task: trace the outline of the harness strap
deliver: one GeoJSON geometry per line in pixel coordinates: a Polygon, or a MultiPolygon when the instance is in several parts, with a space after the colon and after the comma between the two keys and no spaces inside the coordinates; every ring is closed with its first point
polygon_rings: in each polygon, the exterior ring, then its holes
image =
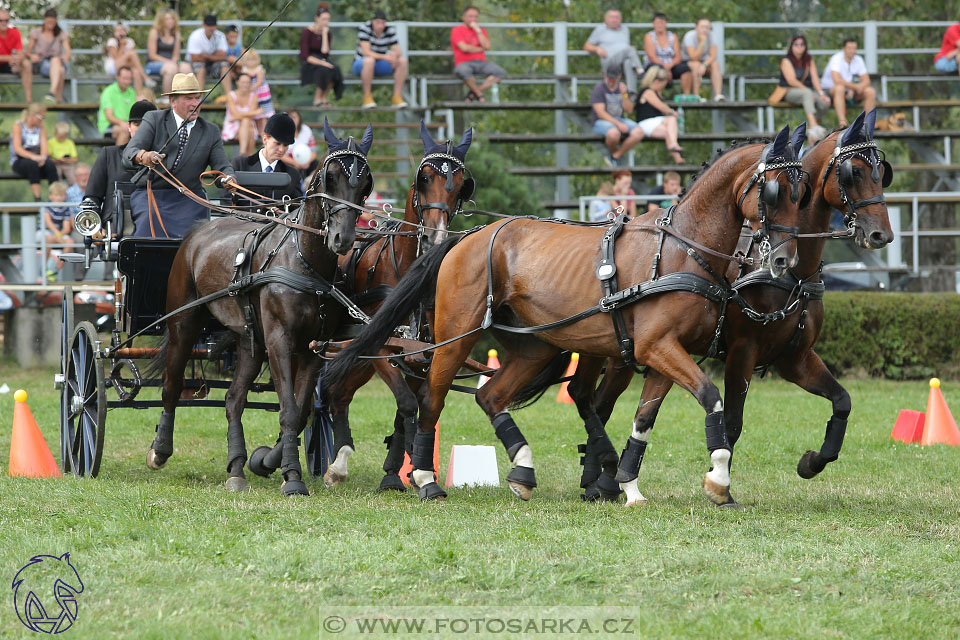
{"type": "MultiPolygon", "coordinates": [[[[603,235],[600,242],[601,258],[596,273],[601,282],[604,297],[608,297],[617,292],[619,288],[616,274],[615,253],[615,244],[617,236],[621,233],[624,225],[628,220],[627,216],[621,215],[616,218],[611,226],[603,235]]],[[[639,371],[637,362],[634,357],[634,342],[628,331],[620,306],[615,306],[610,311],[610,315],[613,325],[615,335],[622,359],[633,369],[639,371]]]]}

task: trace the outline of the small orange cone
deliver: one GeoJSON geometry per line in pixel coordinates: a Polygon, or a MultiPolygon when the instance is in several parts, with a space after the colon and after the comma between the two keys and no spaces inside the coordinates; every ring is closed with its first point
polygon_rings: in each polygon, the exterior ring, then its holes
{"type": "Polygon", "coordinates": [[[36,423],[26,402],[27,392],[21,389],[16,391],[14,395],[15,402],[8,472],[10,476],[21,476],[38,478],[47,477],[61,477],[61,472],[36,423]]]}
{"type": "MultiPolygon", "coordinates": [[[[409,455],[405,451],[403,464],[399,473],[401,479],[405,486],[410,486],[410,474],[413,469],[409,455]]],[[[439,483],[440,476],[439,457],[439,422],[435,426],[435,440],[433,457],[433,461],[437,482],[439,483]]]]}
{"type": "MultiPolygon", "coordinates": [[[[498,357],[498,352],[494,349],[490,349],[488,352],[488,359],[486,365],[487,369],[500,369],[500,363],[498,357]]],[[[481,388],[490,378],[491,376],[481,375],[478,382],[477,389],[481,388]]]]}
{"type": "Polygon", "coordinates": [[[930,391],[926,413],[926,418],[922,437],[920,441],[920,445],[945,444],[953,446],[960,446],[960,432],[943,396],[940,389],[940,380],[933,377],[930,381],[930,391]]]}
{"type": "MultiPolygon", "coordinates": [[[[561,385],[557,397],[557,402],[569,404],[573,404],[574,402],[568,392],[569,381],[564,381],[561,385]]],[[[570,362],[563,377],[572,376],[576,371],[579,358],[579,354],[575,352],[571,355],[570,362]]]]}
{"type": "Polygon", "coordinates": [[[901,441],[905,443],[916,443],[920,441],[924,430],[925,416],[924,412],[903,409],[899,413],[891,434],[892,439],[901,441]]]}

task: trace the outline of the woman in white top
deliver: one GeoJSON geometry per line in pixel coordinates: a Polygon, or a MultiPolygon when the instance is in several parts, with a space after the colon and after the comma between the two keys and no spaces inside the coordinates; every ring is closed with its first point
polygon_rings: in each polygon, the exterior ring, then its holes
{"type": "Polygon", "coordinates": [[[58,177],[56,167],[49,155],[46,133],[43,126],[43,120],[46,114],[46,107],[37,103],[31,103],[22,113],[21,119],[13,124],[11,129],[10,164],[14,173],[28,180],[35,200],[41,201],[40,180],[45,179],[50,183],[57,181],[58,177]]]}
{"type": "Polygon", "coordinates": [[[127,67],[131,69],[133,77],[133,84],[136,91],[141,90],[145,84],[150,88],[156,87],[156,83],[146,75],[140,60],[136,52],[135,42],[128,35],[129,29],[123,21],[118,21],[113,28],[113,35],[107,42],[104,48],[104,70],[107,75],[115,76],[119,68],[127,67]]]}

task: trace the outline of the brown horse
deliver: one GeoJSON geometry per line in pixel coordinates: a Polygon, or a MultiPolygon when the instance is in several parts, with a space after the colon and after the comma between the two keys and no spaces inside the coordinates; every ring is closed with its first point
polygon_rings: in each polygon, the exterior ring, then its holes
{"type": "Polygon", "coordinates": [[[284,495],[309,494],[301,478],[297,436],[304,427],[312,403],[301,400],[310,397],[323,362],[308,348],[311,340],[327,338],[342,320],[343,306],[320,293],[334,278],[338,254],[346,253],[353,245],[359,209],[346,203],[361,204],[374,185],[365,156],[372,143],[372,128],[368,126],[361,142],[339,140],[324,121],[324,132],[329,151],[312,179],[310,188],[297,216],[297,223],[318,231],[310,234],[275,223],[261,225],[239,217],[222,217],[193,228],[183,240],[170,272],[167,299],[168,313],[229,287],[245,264],[247,274],[270,274],[257,285],[189,308],[167,319],[166,343],[159,357],[166,359],[162,396],[164,409],[146,462],[150,468],[161,469],[172,454],[175,410],[184,384],[183,372],[193,346],[211,317],[237,335],[238,358],[235,377],[225,397],[228,426],[227,489],[244,490],[248,486],[242,469],[247,457],[241,418],[248,389],[260,371],[265,356],[269,358],[271,377],[279,398],[284,495]],[[248,305],[237,304],[244,297],[248,305]]]}
{"type": "MultiPolygon", "coordinates": [[[[385,296],[379,294],[394,287],[419,255],[445,239],[451,221],[474,193],[474,179],[468,176],[464,163],[472,138],[472,128],[465,132],[456,146],[450,141],[437,144],[421,122],[421,137],[424,144],[424,154],[408,192],[403,220],[408,224],[392,223],[382,229],[404,232],[408,235],[389,236],[373,241],[359,241],[351,252],[340,258],[340,269],[346,279],[345,286],[366,314],[374,314],[385,296]]],[[[406,490],[399,476],[405,451],[410,452],[416,428],[417,402],[415,392],[404,378],[402,371],[387,360],[379,359],[358,364],[343,382],[326,390],[332,416],[334,439],[332,450],[333,461],[324,475],[326,486],[334,486],[347,477],[349,456],[355,451],[347,411],[356,391],[370,380],[376,371],[396,397],[397,409],[393,434],[387,437],[388,452],[383,467],[385,474],[379,490],[406,490]]],[[[424,314],[420,313],[412,327],[413,337],[423,333],[424,314]]],[[[412,386],[419,387],[419,380],[412,386]]]]}
{"type": "MultiPolygon", "coordinates": [[[[822,285],[820,281],[821,259],[833,210],[845,211],[845,220],[858,246],[879,250],[893,239],[882,190],[892,179],[892,170],[872,141],[876,111],[860,115],[849,128],[831,134],[803,156],[803,168],[813,179],[810,203],[801,209],[800,233],[820,235],[798,240],[799,263],[785,278],[771,279],[759,271],[743,276],[733,264],[727,274],[750,309],[730,304],[722,334],[725,345],[725,377],[724,414],[729,444],[734,447],[742,430],[744,404],[754,368],[774,366],[783,378],[816,395],[829,399],[834,407],[820,451],[806,451],[798,465],[799,476],[812,478],[839,455],[851,406],[849,394],[829,372],[813,348],[823,324],[822,285]]],[[[640,462],[658,411],[673,382],[651,369],[642,392],[642,411],[634,425],[634,432],[627,444],[640,452],[627,467],[610,463],[610,447],[601,426],[609,419],[615,402],[634,376],[630,368],[612,359],[595,395],[594,388],[602,361],[583,359],[568,389],[583,417],[589,433],[581,485],[587,489],[586,498],[616,498],[618,483],[626,489],[630,505],[646,502],[636,485],[640,462]]],[[[741,240],[742,250],[750,250],[741,240]]]]}
{"type": "Polygon", "coordinates": [[[711,340],[719,316],[725,283],[720,279],[744,219],[769,245],[768,262],[780,271],[796,264],[795,230],[800,173],[789,144],[789,128],[784,128],[772,145],[752,144],[727,152],[703,174],[676,208],[638,217],[623,226],[615,261],[598,260],[598,247],[606,229],[513,217],[461,238],[451,238],[417,261],[359,337],[328,367],[325,379],[333,382],[346,375],[360,355],[379,348],[395,326],[405,318],[424,294],[436,293],[434,337],[437,342],[428,376],[420,395],[419,430],[413,443],[413,478],[422,500],[446,496],[435,481],[432,458],[436,423],[453,380],[483,328],[492,328],[506,351],[501,367],[475,396],[515,465],[507,478],[513,492],[527,500],[536,484],[531,449],[507,410],[517,393],[541,381],[552,384],[560,351],[571,350],[603,357],[620,357],[624,344],[603,312],[619,308],[635,360],[657,369],[692,393],[706,412],[707,445],[714,465],[705,482],[709,496],[719,504],[728,500],[730,446],[727,442],[720,392],[688,355],[711,340]],[[584,311],[585,301],[598,299],[601,289],[594,273],[610,275],[613,268],[622,282],[636,283],[637,290],[657,293],[629,298],[633,303],[617,307],[609,294],[602,304],[584,311]],[[680,282],[697,284],[695,293],[670,286],[680,282]],[[779,194],[782,180],[792,197],[779,194]],[[777,226],[768,217],[776,211],[777,226]],[[652,270],[659,278],[649,281],[652,270]]]}

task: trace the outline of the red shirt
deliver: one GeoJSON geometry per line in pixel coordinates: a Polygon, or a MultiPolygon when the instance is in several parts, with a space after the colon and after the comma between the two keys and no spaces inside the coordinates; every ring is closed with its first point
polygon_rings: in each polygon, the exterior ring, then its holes
{"type": "MultiPolygon", "coordinates": [[[[454,67],[464,62],[476,60],[486,61],[485,52],[482,51],[470,53],[462,51],[457,45],[461,42],[477,47],[481,47],[478,34],[463,23],[462,25],[452,28],[450,40],[454,56],[454,67]]],[[[482,35],[487,36],[486,30],[481,27],[482,35]]]]}
{"type": "Polygon", "coordinates": [[[941,49],[936,55],[934,59],[935,63],[939,59],[943,57],[956,48],[957,41],[960,41],[960,23],[958,23],[948,27],[944,36],[941,49]]]}
{"type": "Polygon", "coordinates": [[[22,39],[19,31],[14,27],[8,28],[5,36],[0,36],[0,55],[7,56],[11,55],[14,50],[23,51],[22,39]]]}

